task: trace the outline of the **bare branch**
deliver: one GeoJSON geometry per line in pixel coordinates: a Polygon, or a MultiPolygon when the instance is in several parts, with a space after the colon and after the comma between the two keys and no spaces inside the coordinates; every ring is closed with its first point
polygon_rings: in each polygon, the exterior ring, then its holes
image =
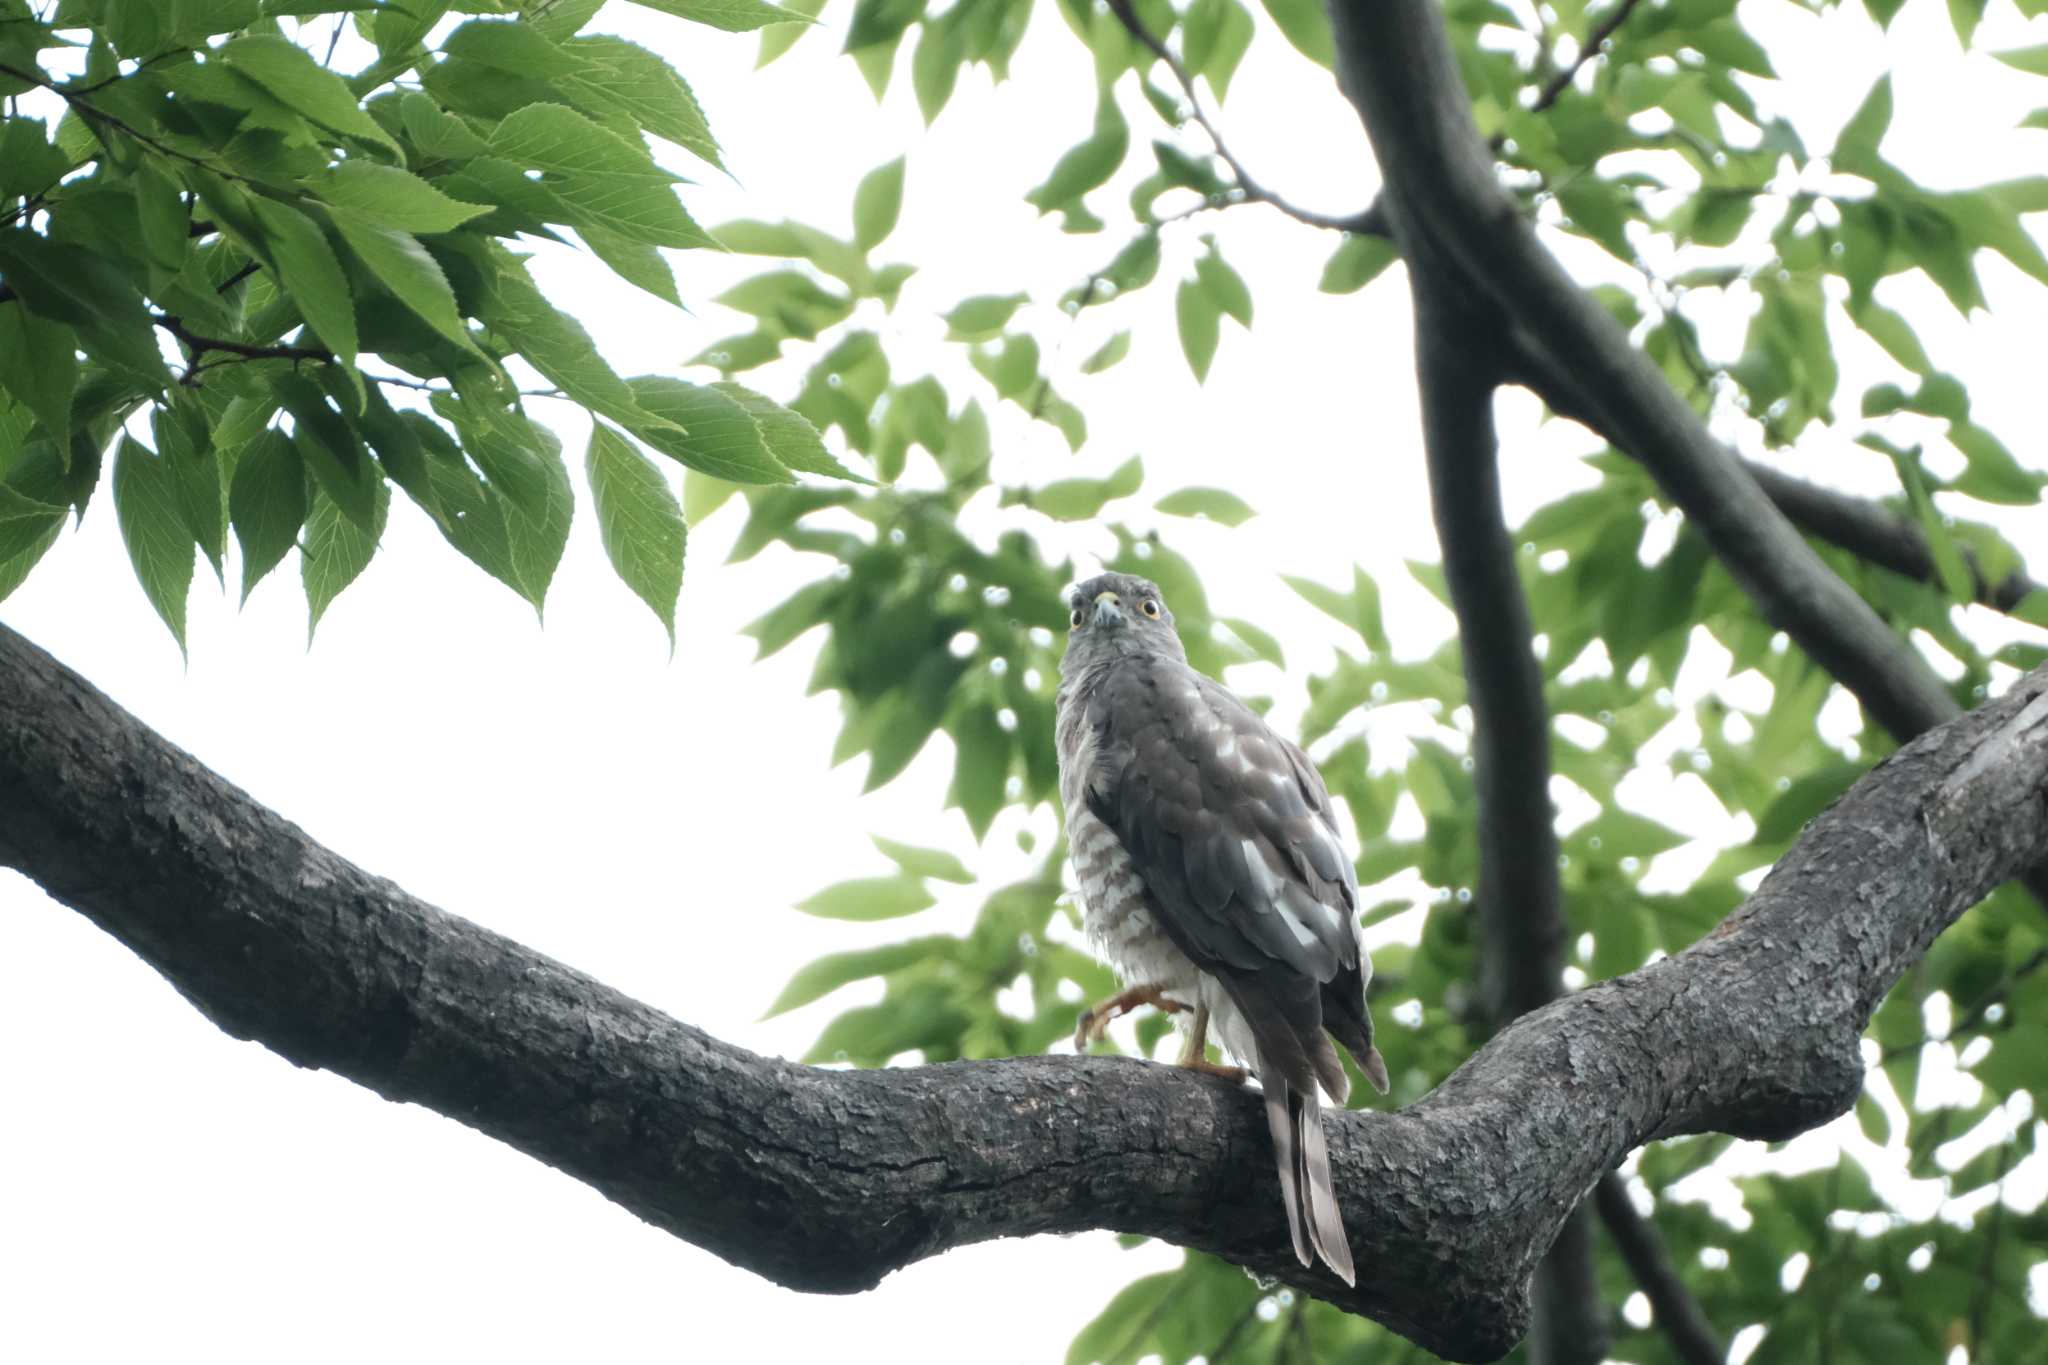
{"type": "MultiPolygon", "coordinates": [[[[1492,402],[1500,370],[1483,322],[1459,316],[1453,303],[1433,291],[1427,274],[1415,274],[1417,362],[1431,500],[1472,709],[1480,859],[1475,901],[1479,919],[1479,1011],[1488,1032],[1560,995],[1566,936],[1550,780],[1550,722],[1530,619],[1502,506],[1492,402]]],[[[1536,1365],[1595,1365],[1604,1357],[1607,1337],[1586,1213],[1575,1210],[1537,1271],[1530,1355],[1536,1365]]]]}
{"type": "MultiPolygon", "coordinates": [[[[1927,583],[1941,582],[1934,557],[1921,526],[1878,504],[1803,480],[1760,462],[1744,460],[1744,466],[1774,504],[1800,529],[1892,572],[1927,583]]],[[[1960,547],[1973,578],[1975,601],[2006,613],[2040,586],[2023,570],[2014,570],[1996,582],[1989,581],[1973,553],[1966,547],[1960,547]]]]}
{"type": "Polygon", "coordinates": [[[1595,1188],[1599,1215],[1637,1283],[1651,1304],[1653,1320],[1684,1365],[1726,1365],[1727,1348],[1674,1267],[1655,1229],[1638,1214],[1620,1177],[1610,1173],[1595,1188]]]}
{"type": "Polygon", "coordinates": [[[1110,10],[1133,37],[1169,69],[1187,101],[1192,118],[1208,136],[1218,158],[1226,164],[1235,182],[1235,197],[1210,198],[1197,211],[1229,207],[1237,203],[1264,203],[1309,226],[1364,235],[1389,236],[1389,227],[1377,202],[1362,211],[1346,215],[1332,215],[1302,208],[1262,186],[1230,150],[1217,127],[1203,106],[1193,76],[1177,55],[1147,29],[1134,10],[1131,0],[1109,0],[1110,10]]]}
{"type": "Polygon", "coordinates": [[[1426,0],[1332,0],[1340,83],[1361,112],[1396,208],[1395,221],[1411,266],[1443,270],[1447,288],[1499,313],[1502,333],[1549,353],[1532,367],[1538,392],[1558,411],[1585,416],[1604,434],[1647,466],[1759,607],[1895,735],[1914,735],[1956,714],[1957,706],[1927,664],[1824,564],[1648,359],[1631,346],[1617,323],[1567,275],[1499,187],[1449,48],[1440,9],[1426,0]]]}
{"type": "Polygon", "coordinates": [[[1558,70],[1539,90],[1529,109],[1539,113],[1553,106],[1576,77],[1581,69],[1601,53],[1607,41],[1627,20],[1640,0],[1620,0],[1589,33],[1585,42],[1569,65],[1558,70]]]}
{"type": "Polygon", "coordinates": [[[1345,1112],[1328,1124],[1332,1162],[1362,1275],[1356,1290],[1298,1266],[1282,1225],[1261,1106],[1242,1089],[1134,1059],[1049,1057],[860,1072],[797,1067],[723,1043],[356,868],[179,751],[17,634],[0,629],[0,865],[16,868],[142,956],[223,1029],[397,1099],[432,1107],[587,1182],[640,1217],[784,1285],[818,1292],[856,1291],[908,1262],[987,1238],[1107,1227],[1193,1245],[1367,1315],[1453,1360],[1497,1359],[1527,1330],[1526,1284],[1572,1204],[1634,1146],[1703,1130],[1783,1139],[1847,1111],[1862,1087],[1861,1033],[1878,1001],[1933,938],[1993,886],[2048,853],[2048,669],[2028,674],[2005,696],[1901,749],[1814,823],[1744,907],[1687,952],[1556,1001],[1513,1022],[1428,1097],[1398,1113],[1345,1112]]]}

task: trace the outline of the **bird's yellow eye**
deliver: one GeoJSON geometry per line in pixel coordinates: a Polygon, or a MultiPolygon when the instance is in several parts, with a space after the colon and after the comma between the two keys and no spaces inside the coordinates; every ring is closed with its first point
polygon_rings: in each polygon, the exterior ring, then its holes
{"type": "Polygon", "coordinates": [[[1147,618],[1158,619],[1161,615],[1160,605],[1156,599],[1145,599],[1141,605],[1141,610],[1147,618]]]}
{"type": "Polygon", "coordinates": [[[1077,629],[1082,623],[1084,615],[1083,610],[1077,607],[1072,611],[1070,619],[1070,626],[1077,629]]]}

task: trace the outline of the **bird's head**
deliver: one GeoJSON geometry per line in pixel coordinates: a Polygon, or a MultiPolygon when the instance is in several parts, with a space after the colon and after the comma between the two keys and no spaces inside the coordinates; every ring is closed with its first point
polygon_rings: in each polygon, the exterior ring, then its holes
{"type": "Polygon", "coordinates": [[[1174,619],[1156,583],[1130,574],[1106,573],[1082,582],[1070,592],[1068,601],[1070,633],[1062,670],[1067,671],[1127,655],[1163,653],[1183,660],[1186,655],[1174,627],[1174,619]]]}

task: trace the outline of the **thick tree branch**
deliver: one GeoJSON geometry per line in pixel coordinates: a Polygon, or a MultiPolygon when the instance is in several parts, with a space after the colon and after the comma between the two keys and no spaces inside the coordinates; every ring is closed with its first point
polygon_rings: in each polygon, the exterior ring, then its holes
{"type": "MultiPolygon", "coordinates": [[[[1550,721],[1531,623],[1502,506],[1492,402],[1500,370],[1483,332],[1431,289],[1428,275],[1417,274],[1415,282],[1418,377],[1432,506],[1473,715],[1479,866],[1475,903],[1480,918],[1478,1009],[1487,1032],[1561,995],[1566,933],[1550,781],[1550,721]]],[[[1596,1365],[1605,1355],[1607,1324],[1598,1287],[1587,1211],[1575,1209],[1535,1274],[1530,1357],[1538,1365],[1596,1365]]]]}
{"type": "Polygon", "coordinates": [[[1477,132],[1437,5],[1430,0],[1330,0],[1340,83],[1361,114],[1391,195],[1411,269],[1437,269],[1454,278],[1444,284],[1497,311],[1504,333],[1547,353],[1532,369],[1535,388],[1558,411],[1584,416],[1621,449],[1643,461],[1765,615],[1853,693],[1882,726],[1904,738],[1955,715],[1957,706],[1927,664],[1825,565],[1608,314],[1575,283],[1538,240],[1494,178],[1493,161],[1477,132]],[[1429,259],[1418,261],[1414,248],[1425,243],[1429,259]]]}
{"type": "MultiPolygon", "coordinates": [[[[1935,559],[1921,526],[1878,504],[1812,483],[1768,465],[1746,460],[1743,465],[1769,498],[1795,525],[1812,535],[1894,573],[1928,583],[1940,583],[1935,559]]],[[[1968,547],[1960,547],[1973,576],[1975,601],[2006,613],[2040,586],[2023,570],[2014,570],[1995,582],[1989,580],[1968,547]]]]}
{"type": "Polygon", "coordinates": [[[1707,1130],[1783,1139],[1848,1110],[1861,1088],[1860,1032],[1881,997],[1945,926],[2011,873],[2048,853],[2048,668],[2027,675],[2005,696],[1900,750],[1814,823],[1745,906],[1686,953],[1551,1003],[1511,1024],[1428,1097],[1397,1114],[1348,1112],[1329,1121],[1331,1158],[1362,1276],[1355,1291],[1298,1267],[1280,1219],[1261,1106],[1246,1090],[1134,1059],[1048,1057],[851,1073],[795,1066],[723,1043],[354,867],[157,736],[39,649],[0,627],[0,860],[131,947],[228,1033],[455,1118],[583,1180],[646,1220],[789,1287],[834,1293],[865,1288],[909,1262],[986,1238],[1111,1227],[1201,1248],[1365,1314],[1454,1360],[1497,1359],[1527,1327],[1526,1283],[1573,1204],[1635,1145],[1707,1130]]]}
{"type": "Polygon", "coordinates": [[[1653,1319],[1684,1365],[1725,1365],[1728,1349],[1680,1276],[1653,1227],[1638,1214],[1619,1175],[1603,1176],[1596,1188],[1596,1204],[1601,1217],[1618,1250],[1651,1305],[1653,1319]]]}

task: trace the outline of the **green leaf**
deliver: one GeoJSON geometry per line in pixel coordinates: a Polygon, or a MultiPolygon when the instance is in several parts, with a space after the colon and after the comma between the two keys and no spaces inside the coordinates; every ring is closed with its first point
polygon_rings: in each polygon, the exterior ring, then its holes
{"type": "Polygon", "coordinates": [[[1337,294],[1355,292],[1378,276],[1398,257],[1398,250],[1392,242],[1379,236],[1347,235],[1325,265],[1318,288],[1323,292],[1337,294]]]}
{"type": "Polygon", "coordinates": [[[661,376],[642,376],[628,382],[642,410],[672,425],[627,424],[632,433],[646,444],[693,469],[733,483],[768,484],[793,482],[792,474],[770,453],[758,423],[743,403],[716,388],[661,376]]]}
{"type": "Polygon", "coordinates": [[[937,902],[918,877],[900,874],[892,876],[850,880],[823,889],[798,904],[795,909],[817,917],[863,922],[899,918],[928,908],[937,902]]]}
{"type": "Polygon", "coordinates": [[[1252,301],[1249,290],[1241,276],[1213,250],[1196,260],[1196,277],[1207,291],[1220,311],[1248,329],[1252,323],[1252,301]]]}
{"type": "Polygon", "coordinates": [[[365,222],[413,233],[437,233],[449,231],[489,211],[488,206],[457,201],[423,179],[403,169],[352,158],[343,161],[322,176],[309,182],[307,187],[328,204],[352,210],[365,222]]]}
{"type": "Polygon", "coordinates": [[[520,77],[544,80],[580,75],[590,67],[548,38],[530,24],[515,21],[476,19],[461,24],[444,38],[440,51],[449,56],[467,59],[520,77]]]}
{"type": "Polygon", "coordinates": [[[967,885],[975,880],[974,874],[954,855],[945,851],[909,845],[876,835],[871,837],[877,848],[900,867],[905,874],[916,877],[934,879],[967,885]]]}
{"type": "Polygon", "coordinates": [[[1878,78],[1856,111],[1841,130],[1829,159],[1836,169],[1860,173],[1868,172],[1879,164],[1879,146],[1888,129],[1893,113],[1893,99],[1890,74],[1878,78]]]}
{"type": "Polygon", "coordinates": [[[578,37],[566,46],[572,53],[600,62],[610,73],[601,81],[580,77],[565,83],[570,91],[599,107],[616,106],[648,132],[680,146],[714,166],[723,169],[719,147],[691,87],[665,60],[650,50],[615,36],[578,37]]]}
{"type": "Polygon", "coordinates": [[[988,340],[999,334],[1019,308],[1028,301],[1028,295],[1019,293],[1004,295],[983,295],[965,299],[943,316],[948,326],[948,339],[964,341],[988,340]]]}
{"type": "Polygon", "coordinates": [[[721,381],[709,386],[738,402],[754,420],[764,447],[775,461],[790,470],[827,476],[869,485],[875,482],[849,468],[827,449],[817,429],[801,414],[759,393],[732,381],[721,381]]]}
{"type": "Polygon", "coordinates": [[[771,1018],[813,1002],[850,983],[872,977],[885,976],[930,960],[950,957],[960,941],[950,936],[933,935],[877,947],[825,955],[797,971],[762,1018],[771,1018]]]}
{"type": "Polygon", "coordinates": [[[70,326],[44,318],[18,303],[13,306],[0,304],[0,388],[12,393],[33,414],[53,441],[68,442],[71,429],[70,411],[79,373],[75,336],[70,326]]]}
{"type": "Polygon", "coordinates": [[[294,437],[307,468],[327,494],[365,530],[374,525],[377,486],[383,481],[352,426],[329,405],[323,392],[311,381],[295,374],[278,376],[273,382],[274,391],[294,420],[294,437]]]}
{"type": "Polygon", "coordinates": [[[260,195],[251,197],[250,204],[264,231],[264,245],[276,267],[282,286],[318,338],[346,366],[353,366],[360,343],[349,285],[338,260],[324,233],[309,217],[286,203],[260,195]]]}
{"type": "Polygon", "coordinates": [[[1214,296],[1195,279],[1186,279],[1180,284],[1176,297],[1176,312],[1179,334],[1185,356],[1198,383],[1205,380],[1219,343],[1221,310],[1214,296]]]}
{"type": "Polygon", "coordinates": [[[646,244],[682,248],[718,245],[682,208],[672,187],[676,177],[660,169],[640,147],[564,105],[541,103],[525,106],[504,119],[491,133],[488,146],[494,155],[544,173],[546,185],[569,211],[573,225],[589,223],[646,244]]]}
{"type": "Polygon", "coordinates": [[[1155,504],[1158,511],[1174,515],[1205,518],[1230,527],[1238,526],[1257,514],[1250,506],[1234,494],[1222,489],[1206,487],[1189,487],[1169,494],[1155,504]]]}
{"type": "Polygon", "coordinates": [[[286,106],[335,132],[375,144],[402,158],[404,152],[361,107],[346,81],[319,65],[309,52],[279,35],[253,34],[233,39],[209,55],[209,61],[219,61],[255,82],[286,106]]]}
{"type": "Polygon", "coordinates": [[[1376,582],[1359,567],[1355,565],[1352,589],[1346,594],[1306,578],[1282,575],[1282,580],[1307,601],[1356,632],[1372,651],[1383,656],[1390,651],[1390,642],[1383,624],[1380,595],[1376,582]]]}
{"type": "Polygon", "coordinates": [[[963,812],[977,839],[985,837],[995,817],[1007,800],[1007,784],[1012,765],[1013,741],[1009,732],[1003,729],[992,706],[965,706],[947,726],[956,748],[955,768],[946,801],[963,812]]]}
{"type": "Polygon", "coordinates": [[[136,574],[149,600],[185,653],[186,604],[193,575],[196,544],[180,510],[177,479],[167,463],[125,433],[119,443],[113,470],[113,493],[117,520],[136,574]]]}
{"type": "Polygon", "coordinates": [[[507,252],[493,249],[484,259],[488,289],[478,315],[551,382],[579,404],[622,423],[646,423],[653,419],[639,405],[632,390],[600,356],[591,337],[575,318],[553,306],[529,277],[522,262],[507,252]]]}
{"type": "Polygon", "coordinates": [[[595,422],[587,451],[586,464],[603,548],[621,580],[652,609],[665,628],[673,650],[675,638],[675,612],[683,575],[687,531],[681,507],[663,475],[634,445],[602,422],[595,422]]]}
{"type": "Polygon", "coordinates": [[[231,521],[241,551],[242,603],[246,603],[252,590],[296,544],[309,508],[306,470],[296,446],[281,432],[270,428],[245,447],[235,465],[229,500],[231,521]]]}
{"type": "Polygon", "coordinates": [[[1128,328],[1118,332],[1081,363],[1080,369],[1083,374],[1097,374],[1114,366],[1128,354],[1131,343],[1131,334],[1128,328]]]}
{"type": "Polygon", "coordinates": [[[1076,205],[1082,196],[1105,183],[1121,165],[1128,150],[1129,128],[1113,97],[1106,94],[1099,100],[1094,129],[1090,136],[1061,156],[1046,180],[1026,195],[1026,201],[1046,213],[1076,205]]]}
{"type": "Polygon", "coordinates": [[[646,7],[729,32],[746,32],[771,24],[791,23],[808,24],[809,16],[794,10],[756,0],[634,0],[646,7]]]}
{"type": "Polygon", "coordinates": [[[486,153],[487,144],[461,119],[443,109],[433,98],[419,91],[413,90],[402,93],[399,103],[400,123],[407,137],[416,144],[422,155],[431,160],[463,161],[486,153]]]}
{"type": "Polygon", "coordinates": [[[389,506],[389,487],[380,480],[376,485],[373,517],[369,527],[360,526],[316,485],[305,524],[305,542],[301,560],[301,575],[309,609],[308,638],[309,646],[318,623],[335,598],[362,573],[374,555],[386,522],[389,506]]]}
{"type": "Polygon", "coordinates": [[[28,496],[4,483],[0,483],[0,574],[4,574],[7,566],[62,526],[65,514],[64,508],[28,496]]]}
{"type": "Polygon", "coordinates": [[[871,250],[890,235],[896,225],[900,213],[904,184],[905,158],[899,157],[864,176],[856,190],[853,212],[855,244],[863,251],[871,250]]]}
{"type": "Polygon", "coordinates": [[[368,269],[396,298],[442,336],[466,350],[475,351],[452,290],[439,264],[410,233],[378,224],[350,209],[335,207],[328,211],[346,243],[368,269]]]}
{"type": "Polygon", "coordinates": [[[2020,71],[2039,76],[2048,76],[2048,43],[2023,48],[2011,49],[1990,54],[1999,61],[2020,71]]]}
{"type": "Polygon", "coordinates": [[[183,263],[190,247],[189,216],[178,185],[151,159],[146,159],[137,166],[133,179],[141,236],[153,264],[168,270],[177,270],[183,263]]]}
{"type": "Polygon", "coordinates": [[[620,235],[590,223],[583,223],[575,229],[586,245],[603,263],[628,282],[677,307],[682,306],[671,266],[658,248],[620,235]]]}
{"type": "Polygon", "coordinates": [[[158,349],[153,322],[131,278],[97,254],[66,243],[55,242],[35,232],[17,228],[0,230],[0,272],[20,297],[20,303],[43,318],[73,326],[87,350],[153,386],[163,387],[169,378],[158,349]]]}
{"type": "Polygon", "coordinates": [[[1265,8],[1290,43],[1306,57],[1325,68],[1332,67],[1334,60],[1334,42],[1327,15],[1320,0],[1262,0],[1265,8]]]}
{"type": "Polygon", "coordinates": [[[1280,667],[1285,667],[1284,653],[1278,640],[1268,632],[1248,621],[1232,617],[1219,617],[1217,621],[1234,634],[1259,658],[1280,667]]]}

